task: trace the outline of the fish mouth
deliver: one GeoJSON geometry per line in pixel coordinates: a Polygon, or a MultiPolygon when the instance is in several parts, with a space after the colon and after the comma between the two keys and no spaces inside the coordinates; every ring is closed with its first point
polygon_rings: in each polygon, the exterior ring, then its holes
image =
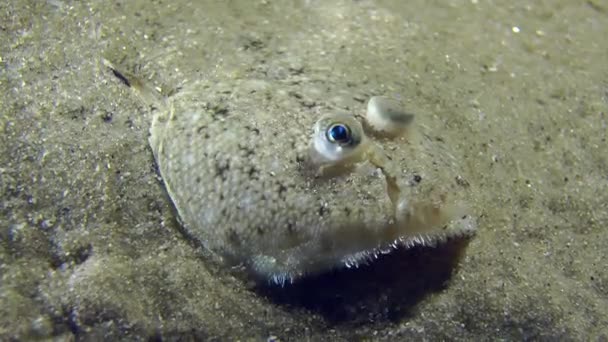
{"type": "Polygon", "coordinates": [[[466,215],[467,208],[451,203],[448,195],[439,195],[433,198],[418,198],[418,194],[402,179],[398,178],[395,170],[383,150],[370,147],[360,171],[367,174],[372,166],[380,176],[378,186],[384,186],[383,195],[373,199],[374,206],[367,209],[376,212],[372,220],[367,212],[352,216],[347,220],[319,223],[315,231],[322,232],[302,244],[290,246],[271,256],[259,254],[253,257],[250,265],[253,273],[276,284],[292,283],[305,276],[323,273],[336,268],[354,268],[371,262],[399,248],[410,248],[416,246],[433,246],[453,238],[473,236],[477,225],[471,216],[466,215]]]}
{"type": "Polygon", "coordinates": [[[398,225],[395,220],[389,220],[374,226],[358,224],[353,224],[336,227],[305,246],[298,246],[274,256],[262,255],[257,255],[252,258],[251,270],[259,279],[282,286],[289,283],[294,283],[304,277],[324,273],[333,269],[344,268],[348,269],[370,264],[377,259],[398,249],[409,249],[417,246],[434,247],[453,239],[469,238],[476,233],[476,223],[473,217],[468,215],[459,216],[459,211],[454,208],[432,208],[422,204],[416,204],[417,211],[409,217],[408,226],[398,225]]]}

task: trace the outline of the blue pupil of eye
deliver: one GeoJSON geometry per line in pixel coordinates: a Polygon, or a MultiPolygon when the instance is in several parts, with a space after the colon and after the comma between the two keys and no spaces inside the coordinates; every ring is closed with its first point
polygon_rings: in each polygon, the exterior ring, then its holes
{"type": "Polygon", "coordinates": [[[332,142],[342,143],[346,143],[350,141],[351,137],[351,133],[348,127],[342,124],[335,124],[331,126],[330,126],[327,132],[328,139],[332,142]]]}

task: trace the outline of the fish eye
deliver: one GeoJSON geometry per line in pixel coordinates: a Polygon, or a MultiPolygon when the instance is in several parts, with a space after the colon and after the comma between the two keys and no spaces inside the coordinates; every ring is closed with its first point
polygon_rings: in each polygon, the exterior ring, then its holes
{"type": "Polygon", "coordinates": [[[312,139],[312,157],[314,164],[349,164],[361,160],[364,156],[366,138],[364,134],[362,126],[354,116],[346,114],[331,114],[322,117],[316,122],[312,139]]]}
{"type": "Polygon", "coordinates": [[[414,115],[405,111],[401,103],[393,99],[382,96],[373,96],[368,103],[366,117],[366,122],[373,131],[373,132],[382,136],[391,137],[395,137],[403,134],[414,118],[414,115]]]}
{"type": "Polygon", "coordinates": [[[340,123],[334,123],[327,129],[326,134],[327,140],[334,143],[343,144],[348,144],[351,139],[351,133],[350,129],[347,125],[340,123]]]}

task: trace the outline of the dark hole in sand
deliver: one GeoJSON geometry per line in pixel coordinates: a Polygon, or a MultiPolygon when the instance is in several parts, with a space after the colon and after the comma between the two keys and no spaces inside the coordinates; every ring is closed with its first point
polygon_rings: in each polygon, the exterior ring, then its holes
{"type": "Polygon", "coordinates": [[[449,282],[463,256],[470,239],[455,239],[434,247],[417,247],[409,249],[400,248],[387,255],[383,255],[373,262],[354,269],[340,269],[317,276],[305,278],[293,284],[287,284],[283,287],[264,284],[257,285],[253,290],[275,304],[283,306],[290,310],[306,310],[321,316],[330,324],[362,324],[372,322],[397,322],[415,313],[416,304],[432,293],[439,292],[449,286],[449,282]]]}

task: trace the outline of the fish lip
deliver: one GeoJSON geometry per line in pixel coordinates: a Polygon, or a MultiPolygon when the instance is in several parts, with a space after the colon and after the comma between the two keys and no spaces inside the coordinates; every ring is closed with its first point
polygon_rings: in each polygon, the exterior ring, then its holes
{"type": "MultiPolygon", "coordinates": [[[[278,256],[256,255],[249,267],[252,273],[259,279],[264,279],[272,283],[283,285],[296,282],[302,278],[327,272],[333,269],[345,268],[350,269],[369,264],[383,255],[402,248],[407,249],[418,246],[433,247],[453,239],[467,239],[473,237],[477,231],[477,223],[475,217],[467,214],[457,217],[453,217],[443,226],[424,233],[408,234],[404,231],[394,231],[395,235],[381,237],[387,230],[396,229],[396,222],[391,219],[377,225],[384,225],[373,229],[366,225],[360,224],[358,228],[359,232],[366,232],[371,236],[367,239],[357,239],[361,243],[355,247],[347,241],[341,241],[343,245],[336,245],[343,230],[353,230],[353,226],[329,230],[331,234],[319,237],[314,241],[316,248],[306,250],[306,255],[289,255],[287,259],[291,258],[292,263],[288,265],[282,264],[286,259],[278,256]],[[329,249],[323,250],[324,243],[329,249]]],[[[290,251],[284,251],[287,255],[290,251]]]]}

